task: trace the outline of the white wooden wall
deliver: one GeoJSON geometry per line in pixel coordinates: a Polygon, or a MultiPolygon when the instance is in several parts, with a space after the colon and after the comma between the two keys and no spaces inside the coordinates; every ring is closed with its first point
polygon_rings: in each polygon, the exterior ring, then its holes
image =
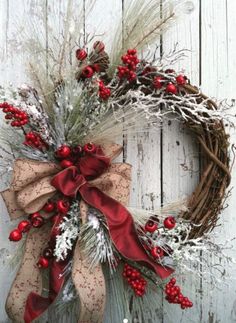
{"type": "MultiPolygon", "coordinates": [[[[179,69],[183,69],[195,85],[201,85],[204,92],[217,98],[236,99],[236,0],[193,0],[196,10],[189,16],[183,17],[163,38],[163,49],[166,53],[178,41],[179,47],[191,50],[186,58],[175,67],[179,69]]],[[[141,135],[127,137],[124,159],[133,165],[133,176],[131,204],[149,209],[157,208],[163,203],[172,201],[187,194],[191,193],[198,179],[199,169],[199,158],[197,149],[191,134],[180,128],[178,124],[165,124],[161,133],[145,133],[141,135]]],[[[0,84],[11,82],[16,85],[27,80],[24,71],[24,61],[15,45],[14,22],[21,23],[40,7],[46,9],[47,15],[44,28],[46,36],[48,24],[53,22],[55,28],[59,30],[61,23],[58,13],[63,12],[66,6],[67,0],[0,0],[0,84]]],[[[192,322],[225,323],[236,322],[236,286],[235,282],[236,272],[236,267],[228,271],[232,278],[227,285],[218,286],[218,289],[208,285],[196,277],[184,277],[182,282],[184,289],[191,297],[195,305],[192,310],[184,312],[173,305],[170,313],[167,317],[165,313],[171,307],[163,302],[163,313],[160,313],[160,322],[167,323],[187,323],[192,322]]],[[[130,0],[97,0],[92,13],[85,21],[85,28],[91,32],[104,33],[104,40],[107,44],[113,35],[114,21],[120,19],[130,0]]],[[[8,322],[4,307],[4,302],[14,274],[7,269],[4,259],[14,248],[8,241],[9,222],[5,207],[1,200],[0,209],[0,323],[8,322]]],[[[236,191],[232,190],[232,197],[228,200],[229,206],[223,213],[220,221],[222,226],[216,230],[219,234],[219,242],[236,235],[236,191]]],[[[91,0],[76,0],[80,6],[84,5],[86,10],[91,0]]],[[[236,185],[235,166],[233,170],[232,186],[236,185]]],[[[234,243],[234,250],[228,253],[236,257],[236,243],[234,243]]],[[[235,143],[236,137],[233,131],[231,140],[235,143]]]]}

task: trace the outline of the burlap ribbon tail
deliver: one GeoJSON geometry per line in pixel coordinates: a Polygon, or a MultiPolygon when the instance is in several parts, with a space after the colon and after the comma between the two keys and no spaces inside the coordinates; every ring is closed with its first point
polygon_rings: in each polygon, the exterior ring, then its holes
{"type": "MultiPolygon", "coordinates": [[[[30,214],[41,210],[45,203],[56,194],[56,189],[51,184],[52,179],[61,169],[57,164],[41,162],[27,159],[17,159],[14,164],[13,179],[10,189],[6,190],[1,193],[6,205],[11,219],[16,219],[24,215],[30,214]]],[[[41,272],[37,265],[37,261],[43,250],[47,245],[51,230],[50,225],[45,225],[39,229],[32,230],[28,233],[25,250],[21,264],[8,296],[6,304],[6,309],[9,316],[15,322],[25,322],[24,317],[25,307],[28,295],[32,292],[42,294],[42,281],[41,272]]],[[[79,322],[102,322],[103,312],[105,305],[105,282],[101,266],[97,266],[91,273],[88,264],[84,257],[78,242],[75,248],[73,258],[72,278],[80,299],[80,311],[79,322]]],[[[124,163],[115,163],[110,166],[108,170],[94,180],[89,183],[98,188],[124,205],[127,205],[129,197],[131,166],[124,163]]],[[[104,154],[112,160],[123,150],[120,145],[113,144],[103,147],[104,154]]],[[[86,223],[87,213],[87,205],[82,201],[80,205],[82,221],[86,223]]]]}

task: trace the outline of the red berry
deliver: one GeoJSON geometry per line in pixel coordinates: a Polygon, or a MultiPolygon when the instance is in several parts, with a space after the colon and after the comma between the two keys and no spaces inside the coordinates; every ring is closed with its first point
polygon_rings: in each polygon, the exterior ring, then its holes
{"type": "Polygon", "coordinates": [[[98,53],[102,52],[103,50],[104,52],[105,47],[104,43],[100,41],[96,41],[93,45],[94,50],[98,53]]]}
{"type": "Polygon", "coordinates": [[[175,70],[171,69],[167,69],[166,68],[165,73],[170,74],[176,73],[175,72],[175,70]]]}
{"type": "Polygon", "coordinates": [[[10,232],[9,239],[11,241],[16,242],[21,240],[22,238],[22,234],[20,230],[18,229],[14,229],[14,230],[10,232]]]}
{"type": "Polygon", "coordinates": [[[174,94],[178,93],[177,92],[177,87],[172,83],[168,83],[170,84],[167,84],[166,88],[166,92],[174,94]]]}
{"type": "Polygon", "coordinates": [[[84,61],[82,60],[86,59],[87,55],[87,52],[83,49],[77,49],[76,52],[76,58],[81,61],[84,61]]]}
{"type": "Polygon", "coordinates": [[[95,73],[96,71],[98,73],[100,70],[100,65],[98,64],[93,64],[92,67],[95,73]]]}
{"type": "Polygon", "coordinates": [[[48,259],[52,258],[53,256],[53,250],[52,249],[48,247],[49,248],[45,248],[43,252],[43,256],[48,259]]]}
{"type": "Polygon", "coordinates": [[[37,216],[37,217],[35,216],[32,220],[32,226],[36,228],[41,228],[39,227],[43,226],[44,222],[44,220],[42,216],[37,216]]]}
{"type": "Polygon", "coordinates": [[[151,251],[151,255],[155,258],[162,258],[164,256],[164,252],[162,248],[161,250],[161,248],[156,246],[157,247],[152,248],[151,251]]]}
{"type": "Polygon", "coordinates": [[[179,75],[176,77],[176,81],[178,85],[185,85],[187,81],[185,76],[183,75],[179,75]]]}
{"type": "Polygon", "coordinates": [[[37,264],[39,268],[44,268],[42,269],[48,268],[49,264],[49,260],[46,258],[41,256],[39,259],[39,260],[37,264]]]}
{"type": "Polygon", "coordinates": [[[82,76],[85,78],[91,78],[93,76],[94,72],[93,68],[90,66],[86,66],[82,71],[82,76]]]}
{"type": "Polygon", "coordinates": [[[56,156],[56,157],[61,159],[69,157],[71,153],[71,149],[70,147],[66,145],[64,145],[60,146],[57,150],[55,154],[56,156]]]}
{"type": "Polygon", "coordinates": [[[86,144],[85,144],[83,148],[84,152],[89,153],[95,153],[96,151],[96,146],[92,143],[88,143],[86,144]]]}
{"type": "Polygon", "coordinates": [[[174,217],[172,216],[168,216],[170,217],[165,218],[164,223],[165,228],[169,229],[170,230],[174,228],[176,224],[176,221],[174,217]]]}
{"type": "Polygon", "coordinates": [[[63,160],[60,162],[60,166],[63,168],[67,168],[73,166],[73,162],[69,160],[65,160],[67,159],[63,160]]]}
{"type": "Polygon", "coordinates": [[[38,217],[41,216],[39,212],[35,212],[35,213],[29,215],[28,217],[32,222],[33,219],[38,217]]]}
{"type": "Polygon", "coordinates": [[[30,221],[26,220],[21,221],[18,225],[18,227],[19,231],[23,233],[29,231],[31,226],[31,225],[30,221]]]}
{"type": "Polygon", "coordinates": [[[48,202],[44,205],[43,210],[44,212],[49,213],[53,212],[55,209],[55,203],[53,202],[49,202],[51,201],[48,202]]]}
{"type": "Polygon", "coordinates": [[[136,49],[128,49],[127,52],[127,54],[132,55],[136,55],[137,51],[136,49]]]}
{"type": "Polygon", "coordinates": [[[58,200],[57,203],[57,209],[60,214],[67,214],[70,208],[70,203],[68,201],[62,200],[58,200]]]}
{"type": "Polygon", "coordinates": [[[159,89],[161,89],[164,84],[163,82],[164,82],[163,78],[160,76],[156,76],[155,78],[154,76],[153,84],[154,88],[159,89]]]}
{"type": "Polygon", "coordinates": [[[73,154],[81,156],[79,155],[81,155],[83,151],[83,147],[81,145],[77,145],[77,146],[73,148],[73,154]]]}
{"type": "Polygon", "coordinates": [[[146,224],[145,227],[145,231],[152,233],[157,230],[158,226],[154,221],[149,220],[146,224]]]}

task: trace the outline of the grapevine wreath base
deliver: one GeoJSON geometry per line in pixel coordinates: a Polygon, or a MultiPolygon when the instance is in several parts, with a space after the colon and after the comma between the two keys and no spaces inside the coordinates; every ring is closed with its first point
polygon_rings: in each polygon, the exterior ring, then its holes
{"type": "MultiPolygon", "coordinates": [[[[2,171],[8,187],[2,194],[11,219],[15,221],[24,216],[10,233],[9,239],[14,242],[23,242],[12,260],[16,266],[16,258],[22,258],[21,264],[5,304],[7,312],[12,321],[29,323],[36,319],[44,319],[48,309],[56,308],[52,321],[58,320],[65,313],[72,315],[71,322],[121,322],[125,318],[130,322],[135,318],[140,322],[157,322],[158,295],[162,289],[167,302],[179,305],[183,310],[191,308],[193,304],[175,280],[189,272],[201,276],[198,265],[204,265],[210,276],[216,279],[214,269],[206,260],[208,255],[223,256],[222,249],[213,242],[208,232],[215,227],[226,196],[226,189],[230,182],[228,139],[224,126],[226,115],[223,107],[201,93],[199,89],[193,86],[183,73],[177,73],[165,64],[165,57],[149,60],[137,52],[152,33],[147,30],[147,36],[139,41],[134,38],[138,46],[126,47],[132,41],[132,31],[123,43],[124,53],[119,59],[107,54],[103,42],[96,41],[87,49],[88,44],[79,47],[74,34],[64,35],[56,64],[55,59],[57,51],[48,49],[53,55],[51,65],[50,60],[44,75],[34,62],[29,64],[33,86],[23,85],[17,89],[7,88],[0,91],[0,108],[7,125],[2,128],[2,171]],[[131,165],[113,162],[121,153],[123,148],[115,143],[117,139],[136,131],[157,128],[166,120],[174,118],[192,131],[198,142],[202,153],[201,165],[202,173],[199,184],[187,202],[179,201],[152,212],[128,206],[131,177],[131,165]],[[198,256],[202,249],[206,258],[198,256]]],[[[166,62],[178,60],[180,52],[173,51],[166,62]]],[[[32,56],[41,52],[36,41],[33,48],[32,56]]],[[[158,24],[158,28],[163,28],[168,18],[163,15],[163,22],[158,24]]],[[[148,10],[151,16],[154,6],[141,9],[148,10]]]]}

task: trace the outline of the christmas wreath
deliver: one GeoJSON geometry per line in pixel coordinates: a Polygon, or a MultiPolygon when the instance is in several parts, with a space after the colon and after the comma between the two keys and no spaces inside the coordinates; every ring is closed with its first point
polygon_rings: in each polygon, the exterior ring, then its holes
{"type": "MultiPolygon", "coordinates": [[[[10,233],[9,240],[16,242],[24,239],[24,252],[18,272],[7,299],[6,307],[9,317],[18,322],[30,322],[42,315],[50,305],[57,306],[59,312],[79,301],[76,311],[79,322],[101,322],[107,313],[113,312],[119,322],[125,318],[156,322],[155,311],[157,296],[163,290],[167,302],[177,304],[183,309],[193,307],[192,302],[182,292],[173,276],[199,262],[198,251],[203,249],[210,253],[219,254],[219,250],[206,234],[215,227],[226,196],[226,189],[230,182],[229,149],[228,136],[224,130],[224,109],[202,93],[184,74],[176,72],[164,63],[165,57],[156,58],[156,51],[147,55],[153,59],[147,59],[141,50],[146,43],[154,40],[154,31],[161,30],[174,14],[174,8],[168,7],[153,32],[148,31],[140,42],[134,28],[121,47],[115,50],[120,58],[118,65],[113,53],[109,56],[102,41],[96,41],[90,47],[88,42],[75,50],[72,40],[74,35],[71,31],[64,36],[56,65],[53,52],[51,69],[43,75],[35,62],[29,62],[29,69],[35,86],[23,85],[16,90],[12,88],[1,89],[1,99],[0,108],[7,125],[2,129],[3,153],[1,168],[12,177],[11,185],[2,194],[12,221],[25,216],[10,233]],[[196,136],[203,154],[202,163],[202,175],[196,188],[189,200],[173,203],[153,212],[128,207],[129,193],[131,178],[131,165],[112,161],[122,152],[122,146],[115,143],[118,138],[131,132],[160,126],[164,119],[176,118],[196,136]],[[130,47],[133,33],[136,46],[130,47]]],[[[178,58],[178,52],[172,51],[172,60],[178,58]]],[[[33,43],[35,54],[38,45],[33,43]]],[[[150,11],[154,8],[150,6],[145,9],[150,11]]]]}

